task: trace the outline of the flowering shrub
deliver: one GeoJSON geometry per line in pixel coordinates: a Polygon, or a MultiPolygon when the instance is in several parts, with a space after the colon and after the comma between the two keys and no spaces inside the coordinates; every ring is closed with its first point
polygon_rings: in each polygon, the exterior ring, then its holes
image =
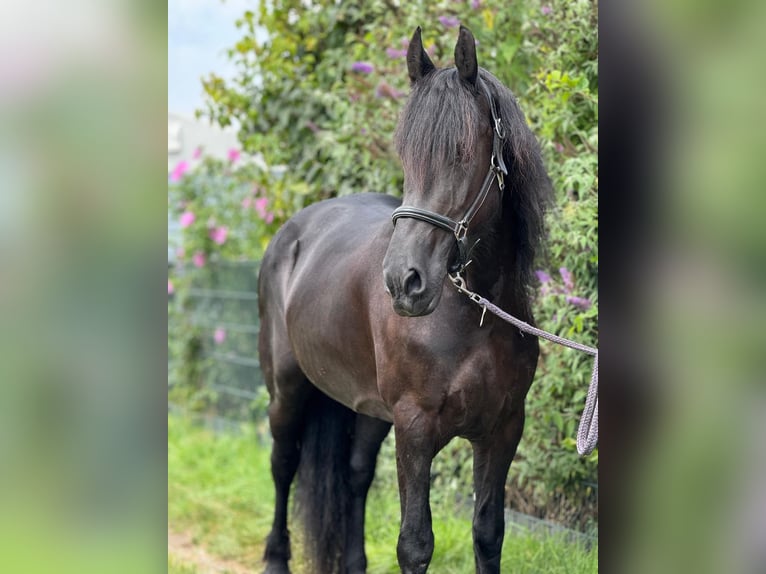
{"type": "Polygon", "coordinates": [[[284,204],[267,191],[268,187],[278,187],[274,177],[255,163],[241,161],[239,149],[231,149],[226,160],[219,160],[201,155],[189,165],[186,161],[182,171],[177,167],[171,172],[169,192],[169,212],[171,217],[176,217],[182,232],[175,247],[176,260],[182,264],[190,262],[197,267],[202,267],[211,261],[258,259],[278,226],[292,213],[296,206],[284,204]]]}
{"type": "MultiPolygon", "coordinates": [[[[469,26],[477,39],[479,63],[514,90],[534,132],[538,135],[558,199],[550,218],[548,252],[541,262],[535,312],[540,327],[596,347],[598,307],[597,286],[598,267],[597,172],[598,131],[597,6],[594,0],[522,0],[511,5],[501,0],[442,1],[423,3],[376,0],[360,3],[318,1],[308,10],[300,0],[277,0],[262,4],[258,12],[247,11],[237,23],[243,36],[228,53],[239,73],[229,82],[212,73],[203,83],[207,98],[201,114],[225,127],[236,122],[244,154],[261,153],[269,165],[288,167],[280,179],[242,162],[237,152],[224,164],[207,159],[196,166],[178,165],[171,175],[171,209],[179,218],[184,237],[179,257],[201,267],[219,258],[258,258],[277,226],[303,205],[328,197],[364,191],[400,194],[403,175],[391,142],[396,120],[409,88],[404,55],[415,26],[422,25],[425,48],[438,66],[451,65],[457,25],[469,26]],[[268,29],[269,41],[256,40],[256,24],[268,29]]],[[[590,375],[590,357],[543,342],[538,376],[529,394],[525,435],[511,471],[510,501],[521,510],[582,525],[598,516],[594,493],[598,452],[582,460],[575,452],[574,435],[590,375]]],[[[445,488],[470,488],[470,452],[458,445],[435,462],[435,481],[445,476],[445,488]]]]}
{"type": "MultiPolygon", "coordinates": [[[[220,377],[220,365],[205,357],[215,348],[231,347],[232,340],[223,326],[202,327],[196,317],[195,302],[189,296],[191,276],[187,269],[199,270],[197,277],[212,277],[218,272],[211,267],[223,262],[259,261],[270,239],[281,224],[303,204],[303,196],[294,196],[284,191],[279,177],[252,162],[243,160],[241,149],[230,149],[225,160],[206,157],[200,149],[194,152],[192,162],[180,162],[172,171],[169,178],[169,217],[178,224],[180,234],[169,237],[169,246],[172,250],[176,264],[170,270],[171,276],[168,280],[169,310],[169,323],[172,334],[169,340],[169,364],[170,400],[192,410],[205,411],[220,403],[219,398],[207,385],[217,372],[220,377]]],[[[246,356],[253,353],[252,347],[239,351],[246,356]]],[[[234,320],[232,316],[220,316],[219,321],[234,320]]],[[[242,347],[244,341],[234,341],[234,347],[242,347]]],[[[230,285],[224,288],[238,289],[230,285]]]]}

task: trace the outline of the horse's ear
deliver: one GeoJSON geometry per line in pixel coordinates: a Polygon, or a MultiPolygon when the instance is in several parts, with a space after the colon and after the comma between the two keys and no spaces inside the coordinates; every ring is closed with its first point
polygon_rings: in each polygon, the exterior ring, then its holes
{"type": "Polygon", "coordinates": [[[455,49],[455,62],[460,78],[471,86],[475,86],[478,78],[478,65],[477,61],[475,39],[469,29],[461,25],[460,27],[459,36],[455,49]]]}
{"type": "Polygon", "coordinates": [[[407,62],[409,77],[412,84],[414,84],[419,80],[430,72],[436,68],[431,61],[428,55],[423,48],[421,36],[421,28],[418,26],[410,42],[407,53],[407,62]]]}

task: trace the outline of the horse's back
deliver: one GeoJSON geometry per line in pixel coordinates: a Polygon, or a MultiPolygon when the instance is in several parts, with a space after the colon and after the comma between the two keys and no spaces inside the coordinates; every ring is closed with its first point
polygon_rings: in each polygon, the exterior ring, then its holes
{"type": "Polygon", "coordinates": [[[287,294],[291,280],[296,273],[313,272],[317,281],[331,265],[342,265],[343,261],[358,257],[358,252],[366,250],[374,239],[374,232],[385,234],[388,230],[383,228],[391,225],[391,214],[401,201],[391,196],[375,193],[363,193],[321,201],[302,209],[282,226],[270,243],[262,261],[259,282],[259,290],[270,290],[263,294],[267,297],[287,294]]]}

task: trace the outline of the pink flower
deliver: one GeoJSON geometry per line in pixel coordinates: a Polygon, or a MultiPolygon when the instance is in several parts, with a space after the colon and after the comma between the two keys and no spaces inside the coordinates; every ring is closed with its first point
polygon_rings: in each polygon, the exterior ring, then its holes
{"type": "Polygon", "coordinates": [[[267,210],[268,199],[264,197],[259,197],[254,200],[254,207],[260,218],[267,223],[271,223],[274,218],[274,214],[267,210]]]}
{"type": "Polygon", "coordinates": [[[391,59],[397,59],[402,58],[406,56],[407,50],[401,49],[387,48],[386,51],[387,56],[391,59]]]}
{"type": "Polygon", "coordinates": [[[204,253],[197,251],[193,256],[192,261],[195,266],[199,268],[203,267],[205,265],[206,259],[204,253]]]}
{"type": "Polygon", "coordinates": [[[180,161],[175,167],[171,173],[170,178],[171,182],[176,182],[180,181],[189,168],[188,162],[184,161],[180,161]]]}
{"type": "Polygon", "coordinates": [[[200,158],[202,153],[202,148],[203,147],[199,146],[194,150],[192,157],[195,160],[200,158]]]}
{"type": "Polygon", "coordinates": [[[567,296],[566,301],[570,304],[580,308],[583,310],[587,310],[591,307],[592,303],[589,299],[580,297],[572,296],[567,296]]]}
{"type": "Polygon", "coordinates": [[[226,337],[226,332],[222,327],[221,329],[220,327],[215,329],[213,337],[216,344],[221,344],[225,341],[226,337]]]}
{"type": "Polygon", "coordinates": [[[551,14],[553,10],[552,9],[550,6],[546,5],[545,5],[541,7],[541,13],[546,16],[551,14]]]}
{"type": "Polygon", "coordinates": [[[231,163],[235,163],[240,157],[240,151],[235,148],[232,148],[228,150],[228,158],[231,163]]]}
{"type": "Polygon", "coordinates": [[[210,230],[209,235],[210,237],[216,244],[221,245],[226,241],[228,230],[225,226],[214,227],[214,228],[210,230]]]}
{"type": "Polygon", "coordinates": [[[556,142],[554,145],[555,150],[559,153],[562,153],[564,150],[564,146],[560,143],[556,142]]]}
{"type": "Polygon", "coordinates": [[[457,27],[460,23],[459,18],[452,16],[440,16],[438,19],[442,25],[443,25],[447,28],[452,28],[457,27]]]}
{"type": "Polygon", "coordinates": [[[176,256],[179,260],[183,260],[185,256],[185,249],[182,247],[180,247],[176,249],[176,256]]]}
{"type": "Polygon", "coordinates": [[[174,293],[174,286],[171,280],[168,279],[168,295],[170,295],[174,293]]]}
{"type": "Polygon", "coordinates": [[[243,209],[247,209],[251,208],[252,203],[252,199],[250,196],[246,196],[242,201],[241,204],[243,209]]]}
{"type": "Polygon", "coordinates": [[[256,197],[253,203],[255,209],[258,213],[261,218],[265,217],[266,212],[267,214],[266,208],[268,204],[268,199],[265,197],[256,197]]]}
{"type": "Polygon", "coordinates": [[[180,224],[182,228],[186,228],[193,224],[196,218],[195,214],[190,211],[185,211],[180,217],[180,224]]]}
{"type": "Polygon", "coordinates": [[[535,273],[537,277],[541,284],[544,284],[550,282],[551,278],[549,274],[542,270],[536,270],[535,273]]]}
{"type": "Polygon", "coordinates": [[[373,73],[374,67],[371,63],[362,61],[355,61],[351,66],[351,71],[364,74],[368,74],[373,73]]]}

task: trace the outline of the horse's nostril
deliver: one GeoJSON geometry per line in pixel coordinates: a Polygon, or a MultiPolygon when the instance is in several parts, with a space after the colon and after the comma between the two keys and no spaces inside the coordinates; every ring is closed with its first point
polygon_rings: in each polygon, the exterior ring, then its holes
{"type": "Polygon", "coordinates": [[[422,292],[423,288],[422,280],[419,272],[415,269],[410,269],[405,277],[403,287],[404,293],[409,296],[412,296],[422,292]]]}

